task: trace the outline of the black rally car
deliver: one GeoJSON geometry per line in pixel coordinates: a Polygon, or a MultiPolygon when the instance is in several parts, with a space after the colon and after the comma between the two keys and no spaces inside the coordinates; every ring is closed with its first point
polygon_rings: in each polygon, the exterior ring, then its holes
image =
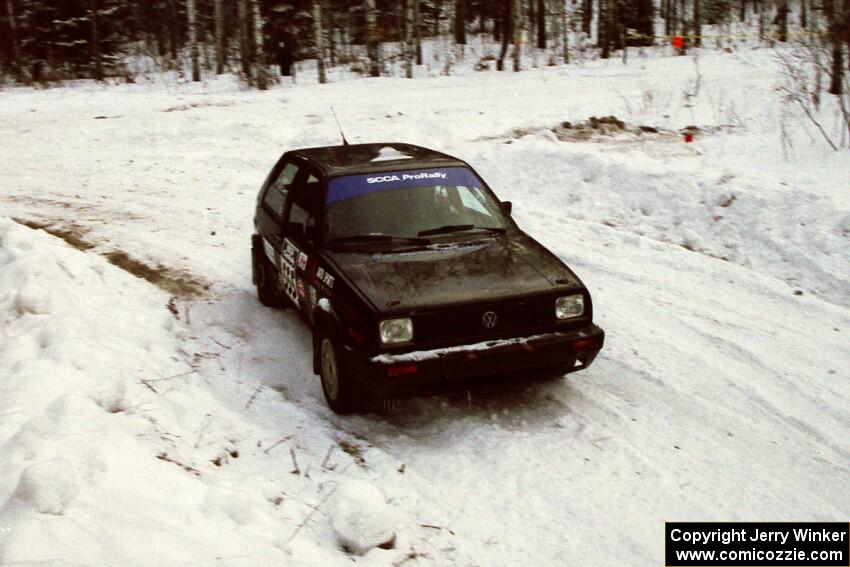
{"type": "Polygon", "coordinates": [[[575,274],[554,255],[520,229],[511,218],[511,202],[501,202],[467,163],[442,153],[412,145],[391,143],[334,146],[287,151],[272,169],[258,196],[252,242],[253,276],[260,302],[268,306],[289,306],[296,309],[313,328],[313,364],[329,406],[338,413],[356,410],[369,398],[394,398],[439,386],[467,384],[469,380],[500,374],[521,376],[537,369],[562,375],[589,366],[603,345],[604,332],[592,322],[593,310],[589,292],[575,274]]]}

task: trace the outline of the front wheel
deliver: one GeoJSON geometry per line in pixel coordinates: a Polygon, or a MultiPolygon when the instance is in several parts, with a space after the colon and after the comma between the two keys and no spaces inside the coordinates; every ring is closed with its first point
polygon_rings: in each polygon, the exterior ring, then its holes
{"type": "Polygon", "coordinates": [[[347,371],[340,356],[341,352],[339,343],[331,335],[322,335],[318,340],[319,352],[319,364],[321,383],[324,396],[329,406],[335,413],[342,414],[356,412],[364,406],[362,394],[359,390],[347,371]]]}

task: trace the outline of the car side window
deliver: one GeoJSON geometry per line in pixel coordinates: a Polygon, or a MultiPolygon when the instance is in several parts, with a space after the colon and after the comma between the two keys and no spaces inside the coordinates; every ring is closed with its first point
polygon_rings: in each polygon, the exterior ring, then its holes
{"type": "Polygon", "coordinates": [[[287,195],[300,168],[295,164],[290,162],[285,164],[275,180],[271,183],[264,198],[264,205],[268,207],[275,215],[282,216],[287,195]]]}
{"type": "Polygon", "coordinates": [[[316,225],[317,208],[316,204],[319,192],[319,178],[312,174],[309,174],[306,179],[297,182],[292,190],[290,206],[286,222],[291,223],[297,223],[302,225],[310,241],[316,225]]]}

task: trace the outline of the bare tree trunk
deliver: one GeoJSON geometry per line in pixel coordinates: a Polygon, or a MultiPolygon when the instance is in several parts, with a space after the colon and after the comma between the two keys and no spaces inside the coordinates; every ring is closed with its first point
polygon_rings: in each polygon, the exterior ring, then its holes
{"type": "Polygon", "coordinates": [[[94,64],[94,78],[99,81],[103,81],[103,72],[100,49],[100,42],[98,28],[98,4],[97,0],[89,0],[89,6],[91,29],[91,58],[94,64]]]}
{"type": "Polygon", "coordinates": [[[582,30],[586,35],[589,38],[591,34],[592,17],[593,9],[593,0],[583,0],[582,7],[582,30]]]}
{"type": "Polygon", "coordinates": [[[455,0],[455,30],[454,28],[455,41],[457,44],[466,45],[466,0],[455,0]]]}
{"type": "Polygon", "coordinates": [[[834,95],[841,95],[844,69],[843,60],[843,30],[841,25],[841,21],[844,17],[842,4],[841,0],[826,0],[823,4],[823,10],[826,17],[830,40],[832,43],[832,62],[830,76],[830,85],[828,92],[834,95]]]}
{"type": "Polygon", "coordinates": [[[507,52],[511,34],[512,14],[513,9],[512,6],[514,0],[501,0],[501,47],[499,56],[497,62],[497,70],[502,71],[504,68],[504,62],[507,52]]]}
{"type": "Polygon", "coordinates": [[[413,67],[416,49],[414,38],[414,8],[413,6],[416,0],[403,0],[403,11],[405,23],[404,30],[404,37],[402,42],[403,50],[403,58],[405,74],[406,78],[413,78],[413,67]]]}
{"type": "Polygon", "coordinates": [[[498,1],[495,6],[496,9],[493,17],[492,36],[493,40],[501,44],[501,35],[504,27],[503,18],[504,9],[503,2],[498,1]]]}
{"type": "Polygon", "coordinates": [[[563,51],[564,63],[567,64],[570,62],[569,42],[569,35],[570,29],[569,22],[572,8],[568,9],[562,1],[558,0],[560,7],[561,26],[563,35],[563,46],[562,44],[563,51]],[[569,9],[569,15],[567,14],[569,9]]]}
{"type": "Polygon", "coordinates": [[[841,40],[837,37],[833,39],[832,65],[830,86],[828,93],[835,95],[842,95],[843,79],[844,68],[843,61],[843,48],[841,40]]]}
{"type": "MultiPolygon", "coordinates": [[[[209,31],[209,26],[203,22],[203,16],[201,16],[201,21],[199,24],[200,36],[201,34],[200,40],[199,49],[203,57],[203,63],[202,68],[208,71],[212,70],[209,47],[210,45],[209,31]]],[[[203,14],[203,9],[201,9],[201,13],[203,14]]]]}
{"type": "Polygon", "coordinates": [[[413,0],[413,23],[415,46],[415,57],[416,65],[422,65],[423,61],[422,62],[421,28],[420,0],[413,0]]]}
{"type": "Polygon", "coordinates": [[[375,0],[366,0],[366,20],[367,28],[366,32],[367,38],[367,50],[370,61],[370,75],[376,77],[380,75],[380,67],[378,43],[376,33],[376,4],[375,0]]]}
{"type": "Polygon", "coordinates": [[[17,42],[17,34],[16,17],[14,7],[13,0],[6,0],[6,10],[10,36],[9,39],[11,50],[11,66],[14,73],[18,74],[21,68],[20,63],[19,52],[17,42]]]}
{"type": "Polygon", "coordinates": [[[513,5],[513,41],[514,45],[513,58],[513,72],[519,72],[521,68],[520,62],[522,30],[522,0],[514,0],[513,5]]]}
{"type": "Polygon", "coordinates": [[[264,24],[260,9],[260,0],[251,0],[252,13],[253,19],[255,58],[254,56],[255,68],[255,75],[256,85],[259,90],[266,90],[268,87],[267,83],[268,79],[267,67],[264,46],[263,28],[264,24]]]}
{"type": "Polygon", "coordinates": [[[189,42],[191,61],[191,65],[192,81],[196,82],[200,81],[200,72],[199,55],[197,39],[197,22],[196,5],[195,0],[187,0],[186,7],[187,11],[188,25],[189,42]]]}
{"type": "Polygon", "coordinates": [[[248,0],[238,0],[239,39],[240,49],[240,57],[242,71],[250,83],[252,76],[252,65],[249,38],[249,25],[248,0]]]}
{"type": "Polygon", "coordinates": [[[314,36],[315,52],[317,64],[318,78],[319,84],[325,84],[327,81],[324,57],[324,44],[322,20],[322,15],[321,0],[313,0],[313,16],[314,36]]]}
{"type": "Polygon", "coordinates": [[[779,0],[778,5],[777,23],[778,25],[778,40],[781,42],[786,42],[788,33],[788,13],[789,11],[788,0],[779,0]]]}
{"type": "Polygon", "coordinates": [[[167,50],[164,34],[163,25],[162,23],[163,19],[160,7],[158,5],[154,5],[151,9],[151,17],[157,48],[157,54],[161,57],[165,57],[167,50]]]}
{"type": "Polygon", "coordinates": [[[169,45],[172,64],[176,64],[178,55],[179,39],[179,32],[177,16],[176,0],[168,0],[169,24],[169,45]]]}
{"type": "Polygon", "coordinates": [[[546,28],[546,9],[545,0],[537,0],[537,47],[540,49],[546,49],[547,45],[546,28]]]}
{"type": "Polygon", "coordinates": [[[338,36],[337,38],[338,29],[336,26],[336,19],[332,10],[328,15],[329,20],[328,29],[328,50],[329,66],[333,69],[337,63],[337,50],[338,36]]]}
{"type": "Polygon", "coordinates": [[[224,73],[227,58],[224,34],[224,17],[223,0],[214,0],[215,37],[216,61],[216,74],[220,74],[224,73]]]}
{"type": "Polygon", "coordinates": [[[597,35],[597,45],[601,50],[600,58],[605,59],[609,58],[610,54],[609,21],[609,8],[608,4],[609,0],[598,0],[597,35]]]}
{"type": "Polygon", "coordinates": [[[701,46],[701,0],[693,0],[693,30],[695,38],[694,39],[694,44],[697,48],[701,46]]]}

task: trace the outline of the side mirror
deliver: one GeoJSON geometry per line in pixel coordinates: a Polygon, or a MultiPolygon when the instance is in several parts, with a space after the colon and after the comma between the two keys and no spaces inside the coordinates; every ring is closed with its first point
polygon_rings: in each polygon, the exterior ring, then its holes
{"type": "Polygon", "coordinates": [[[297,222],[288,222],[284,223],[282,233],[284,237],[290,237],[299,238],[303,237],[304,233],[304,224],[297,222]]]}
{"type": "Polygon", "coordinates": [[[508,216],[511,216],[512,212],[512,202],[508,201],[503,201],[500,203],[502,211],[508,216]]]}

